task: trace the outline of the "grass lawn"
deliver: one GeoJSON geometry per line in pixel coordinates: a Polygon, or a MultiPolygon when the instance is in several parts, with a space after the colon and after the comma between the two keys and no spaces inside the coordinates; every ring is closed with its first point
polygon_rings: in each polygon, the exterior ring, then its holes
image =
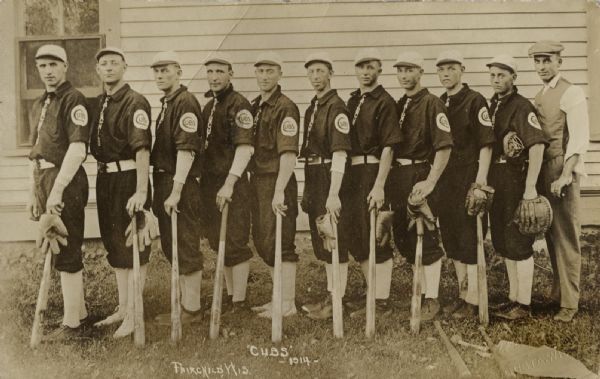
{"type": "MultiPolygon", "coordinates": [[[[213,341],[208,339],[208,315],[203,323],[183,328],[183,340],[177,347],[170,344],[170,328],[154,325],[151,321],[156,315],[170,310],[170,267],[160,251],[159,242],[154,242],[144,296],[146,327],[146,347],[136,349],[130,338],[114,340],[112,334],[117,326],[92,331],[91,337],[67,344],[44,344],[32,351],[28,345],[43,263],[32,243],[4,243],[0,247],[0,378],[216,378],[223,377],[286,378],[453,378],[458,376],[432,323],[424,323],[418,337],[410,335],[407,319],[401,319],[398,311],[386,318],[377,318],[377,336],[371,340],[364,338],[364,319],[344,318],[345,339],[334,340],[330,321],[313,321],[302,315],[284,319],[284,342],[274,346],[270,340],[271,320],[258,319],[250,312],[222,318],[223,337],[213,341]]],[[[583,237],[583,256],[580,311],[573,323],[566,325],[552,320],[552,314],[535,305],[545,301],[551,282],[550,264],[545,253],[536,255],[532,319],[507,324],[492,318],[488,331],[495,343],[502,339],[536,346],[547,345],[580,359],[591,371],[598,372],[600,348],[600,231],[586,228],[583,237]]],[[[102,317],[113,311],[117,303],[116,284],[100,241],[85,241],[84,282],[88,309],[93,316],[102,317]]],[[[296,300],[298,305],[321,298],[326,292],[325,270],[313,257],[308,234],[298,233],[297,244],[301,259],[298,269],[296,300]]],[[[266,303],[271,297],[271,281],[266,267],[256,256],[252,261],[247,300],[253,305],[266,303]]],[[[399,303],[410,298],[412,281],[411,269],[402,258],[395,258],[392,299],[399,303]]],[[[465,341],[483,345],[483,338],[478,334],[476,320],[456,321],[444,316],[438,316],[447,335],[460,333],[465,341]]],[[[484,358],[465,348],[457,347],[474,376],[485,378],[500,377],[492,358],[484,358]]],[[[58,325],[63,314],[58,274],[53,272],[46,321],[47,326],[58,325]]],[[[503,264],[489,266],[488,281],[491,301],[504,299],[507,289],[506,271],[503,264]]],[[[443,304],[457,293],[454,271],[451,265],[443,264],[440,299],[443,304]]],[[[364,291],[364,282],[358,264],[351,262],[347,296],[357,296],[364,291]]],[[[215,254],[206,252],[202,299],[212,294],[215,254]]]]}

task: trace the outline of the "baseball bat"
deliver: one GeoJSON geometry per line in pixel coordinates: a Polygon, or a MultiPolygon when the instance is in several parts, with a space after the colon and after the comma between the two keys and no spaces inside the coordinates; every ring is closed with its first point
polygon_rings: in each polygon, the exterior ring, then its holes
{"type": "Polygon", "coordinates": [[[413,291],[411,301],[410,329],[413,334],[417,334],[419,333],[421,317],[421,304],[422,282],[421,274],[422,262],[423,240],[423,233],[424,233],[422,216],[418,216],[416,220],[417,242],[415,256],[415,263],[413,275],[413,291]]]}
{"type": "Polygon", "coordinates": [[[272,308],[272,342],[277,343],[281,342],[282,338],[282,217],[278,212],[276,215],[276,229],[275,252],[275,257],[273,279],[272,308]]]}
{"type": "Polygon", "coordinates": [[[469,378],[473,376],[470,371],[454,346],[448,338],[446,334],[443,330],[439,321],[435,320],[434,324],[439,334],[454,365],[458,371],[459,377],[464,378],[469,378]]]}
{"type": "Polygon", "coordinates": [[[181,313],[180,302],[180,286],[179,275],[178,252],[178,236],[177,217],[177,213],[174,209],[171,214],[171,223],[172,229],[171,233],[172,241],[172,259],[171,282],[171,341],[172,343],[176,343],[180,341],[182,336],[181,313]]]}
{"type": "Polygon", "coordinates": [[[376,280],[376,226],[377,210],[374,208],[370,210],[370,230],[368,268],[366,308],[366,337],[370,338],[374,336],[375,332],[375,324],[376,302],[375,298],[376,280]]]}
{"type": "Polygon", "coordinates": [[[139,245],[137,223],[137,216],[135,213],[132,218],[132,234],[133,256],[133,286],[134,300],[133,304],[134,318],[134,344],[137,346],[143,346],[145,343],[145,338],[142,291],[140,273],[140,268],[139,245]]]}
{"type": "Polygon", "coordinates": [[[486,332],[484,326],[479,327],[480,332],[488,345],[494,359],[497,365],[500,370],[503,377],[513,378],[516,377],[513,368],[507,358],[502,354],[486,332]]]}
{"type": "Polygon", "coordinates": [[[226,234],[228,213],[228,204],[226,203],[222,211],[221,219],[219,243],[217,259],[215,271],[215,280],[214,284],[209,335],[210,339],[215,339],[219,336],[220,321],[222,306],[222,299],[224,262],[226,238],[226,234]]]}
{"type": "Polygon", "coordinates": [[[338,242],[338,238],[337,221],[334,225],[333,230],[335,240],[334,247],[332,250],[332,278],[333,282],[332,297],[333,319],[333,333],[335,338],[343,338],[343,315],[341,291],[340,272],[338,242]]]}
{"type": "Polygon", "coordinates": [[[476,217],[477,227],[477,269],[478,291],[478,306],[480,323],[485,326],[489,325],[488,295],[486,265],[483,241],[482,220],[482,215],[478,214],[476,217]]]}
{"type": "Polygon", "coordinates": [[[51,262],[52,253],[48,251],[45,257],[43,272],[38,295],[32,329],[30,342],[30,346],[33,348],[40,344],[42,337],[42,330],[41,326],[43,317],[43,313],[47,307],[48,294],[50,282],[51,262]]]}

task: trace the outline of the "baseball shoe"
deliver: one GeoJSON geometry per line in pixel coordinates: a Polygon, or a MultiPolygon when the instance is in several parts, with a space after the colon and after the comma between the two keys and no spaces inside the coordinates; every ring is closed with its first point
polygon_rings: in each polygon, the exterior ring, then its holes
{"type": "Polygon", "coordinates": [[[327,296],[326,298],[320,301],[314,303],[310,303],[302,305],[302,310],[309,313],[316,312],[323,308],[324,307],[328,304],[331,304],[331,300],[330,296],[327,296]]]}
{"type": "Polygon", "coordinates": [[[493,303],[488,305],[489,310],[496,312],[502,311],[508,308],[509,308],[513,307],[516,302],[514,301],[510,300],[498,303],[493,303]]]}
{"type": "Polygon", "coordinates": [[[333,310],[332,301],[331,297],[328,297],[323,303],[321,308],[314,311],[308,313],[307,316],[308,317],[314,320],[324,320],[329,319],[333,317],[333,310]]]}
{"type": "Polygon", "coordinates": [[[477,316],[478,314],[478,306],[464,302],[463,303],[461,307],[460,307],[452,313],[452,318],[457,319],[473,318],[477,316]]]}
{"type": "Polygon", "coordinates": [[[61,325],[48,334],[43,336],[42,339],[43,342],[61,342],[80,339],[84,338],[83,333],[83,327],[81,326],[74,328],[69,327],[65,325],[61,325]]]}
{"type": "MultiPolygon", "coordinates": [[[[351,311],[356,311],[366,307],[366,294],[364,294],[360,295],[360,296],[349,299],[343,303],[344,307],[351,311]]],[[[344,296],[343,300],[347,299],[344,296]]]]}
{"type": "Polygon", "coordinates": [[[124,320],[125,316],[125,311],[121,311],[119,307],[118,306],[115,308],[115,312],[104,319],[93,324],[94,327],[101,327],[111,325],[118,322],[122,322],[124,320]]]}
{"type": "Polygon", "coordinates": [[[463,306],[465,302],[462,298],[456,298],[453,300],[448,304],[443,307],[443,313],[448,315],[452,315],[453,314],[463,306]]]}
{"type": "Polygon", "coordinates": [[[510,307],[504,309],[504,310],[493,313],[497,317],[509,320],[517,320],[527,318],[531,316],[531,311],[529,305],[524,305],[519,303],[515,303],[510,307]]]}
{"type": "Polygon", "coordinates": [[[237,301],[233,302],[232,300],[230,307],[223,313],[238,314],[243,312],[247,312],[250,308],[246,300],[241,300],[243,301],[237,301]]]}
{"type": "MultiPolygon", "coordinates": [[[[389,316],[392,312],[392,307],[388,299],[376,299],[376,314],[383,316],[389,316]]],[[[365,306],[361,309],[351,312],[350,315],[351,318],[357,318],[366,316],[366,303],[365,306]]]]}
{"type": "Polygon", "coordinates": [[[557,314],[553,317],[554,320],[563,322],[568,323],[572,321],[578,310],[577,309],[567,308],[561,307],[557,314]]]}
{"type": "MultiPolygon", "coordinates": [[[[202,322],[203,315],[202,311],[189,312],[181,307],[181,324],[183,325],[202,322]]],[[[155,317],[154,322],[159,325],[171,325],[171,312],[168,313],[160,314],[155,317]]]]}
{"type": "MultiPolygon", "coordinates": [[[[297,314],[296,304],[292,301],[290,302],[283,302],[282,307],[282,317],[287,317],[292,316],[297,314]]],[[[271,319],[272,315],[272,307],[269,307],[271,308],[265,310],[257,315],[258,317],[271,319]]]]}
{"type": "Polygon", "coordinates": [[[270,311],[271,307],[272,307],[271,302],[269,302],[262,305],[251,307],[252,312],[261,313],[266,311],[270,311]]]}
{"type": "Polygon", "coordinates": [[[421,321],[427,321],[431,320],[438,314],[440,310],[440,306],[439,302],[437,298],[425,298],[425,300],[422,304],[421,313],[421,321]]]}

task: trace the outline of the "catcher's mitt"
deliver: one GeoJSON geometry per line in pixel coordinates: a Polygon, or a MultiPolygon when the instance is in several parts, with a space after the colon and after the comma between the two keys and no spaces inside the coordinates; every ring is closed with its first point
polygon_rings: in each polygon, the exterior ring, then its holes
{"type": "Polygon", "coordinates": [[[493,200],[493,196],[495,191],[492,187],[485,185],[477,183],[472,183],[466,197],[465,202],[465,207],[469,216],[472,216],[487,212],[490,208],[493,200]]]}
{"type": "Polygon", "coordinates": [[[392,228],[394,212],[392,211],[379,211],[377,216],[376,231],[376,240],[379,247],[383,247],[388,245],[391,239],[392,233],[392,228]]]}
{"type": "Polygon", "coordinates": [[[546,197],[540,195],[536,198],[527,200],[525,199],[521,200],[515,212],[513,221],[518,227],[520,233],[524,235],[538,235],[546,233],[552,222],[553,214],[550,202],[546,197]]]}
{"type": "Polygon", "coordinates": [[[49,250],[54,254],[60,253],[60,245],[65,246],[68,244],[67,240],[68,232],[64,224],[59,215],[46,213],[40,217],[39,232],[38,236],[36,240],[36,244],[43,254],[46,254],[49,250]]]}
{"type": "MultiPolygon", "coordinates": [[[[154,217],[151,212],[146,209],[135,214],[137,225],[138,247],[140,251],[144,251],[146,246],[150,246],[152,244],[152,240],[157,238],[158,234],[158,228],[154,217]]],[[[133,224],[131,221],[125,231],[126,241],[126,246],[129,247],[133,245],[132,236],[133,238],[132,228],[133,224]]]]}
{"type": "Polygon", "coordinates": [[[333,221],[330,213],[326,213],[326,214],[318,216],[316,220],[316,224],[319,235],[323,241],[323,245],[324,249],[330,252],[335,248],[335,236],[334,229],[336,226],[333,221]]]}
{"type": "Polygon", "coordinates": [[[407,215],[410,221],[408,227],[409,231],[415,224],[417,217],[422,217],[424,223],[428,230],[432,231],[436,229],[436,218],[433,214],[427,202],[427,199],[423,197],[414,195],[415,194],[411,193],[408,198],[407,207],[407,215]]]}
{"type": "Polygon", "coordinates": [[[513,131],[509,131],[505,136],[503,140],[503,146],[504,152],[506,156],[511,158],[518,157],[522,153],[525,148],[522,140],[518,137],[517,133],[513,131]]]}

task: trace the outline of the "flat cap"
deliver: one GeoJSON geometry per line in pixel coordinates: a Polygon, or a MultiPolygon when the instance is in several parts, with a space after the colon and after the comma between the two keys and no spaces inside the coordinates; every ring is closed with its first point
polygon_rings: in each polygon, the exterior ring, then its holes
{"type": "Polygon", "coordinates": [[[66,63],[67,61],[67,56],[66,52],[63,47],[56,45],[48,44],[40,47],[37,51],[35,57],[36,59],[41,58],[54,58],[62,61],[66,63]]]}
{"type": "Polygon", "coordinates": [[[283,61],[281,57],[278,53],[272,51],[268,51],[262,53],[258,56],[254,65],[256,67],[262,64],[279,66],[281,68],[283,64],[283,61]]]}
{"type": "Polygon", "coordinates": [[[222,52],[216,51],[210,55],[204,62],[204,65],[207,65],[211,63],[219,63],[225,65],[232,65],[233,60],[229,54],[222,52]]]}
{"type": "Polygon", "coordinates": [[[307,69],[309,65],[314,62],[321,62],[327,64],[331,67],[333,67],[333,61],[330,55],[326,52],[316,52],[311,54],[306,58],[304,66],[307,69]]]}
{"type": "Polygon", "coordinates": [[[114,47],[105,47],[97,52],[94,58],[98,61],[102,56],[109,54],[113,54],[120,55],[123,59],[125,62],[125,57],[124,53],[120,48],[114,47]]]}
{"type": "Polygon", "coordinates": [[[508,70],[513,73],[517,73],[517,65],[515,60],[512,56],[505,54],[500,55],[496,56],[489,61],[486,65],[488,68],[493,66],[508,70]]]}
{"type": "Polygon", "coordinates": [[[423,68],[424,59],[422,55],[416,52],[412,51],[400,53],[396,61],[392,67],[416,67],[423,68]]]}
{"type": "Polygon", "coordinates": [[[365,48],[360,50],[359,50],[355,57],[354,64],[356,66],[361,64],[362,63],[375,60],[381,62],[382,62],[382,57],[380,51],[375,48],[365,48]]]}
{"type": "Polygon", "coordinates": [[[180,65],[180,59],[177,53],[173,51],[164,51],[156,54],[154,57],[150,66],[151,67],[161,66],[169,64],[175,64],[180,65]]]}
{"type": "Polygon", "coordinates": [[[529,48],[528,53],[529,56],[542,55],[548,55],[559,54],[565,48],[561,43],[557,41],[544,40],[535,43],[529,48]]]}
{"type": "Polygon", "coordinates": [[[462,65],[464,64],[464,59],[461,53],[457,50],[445,50],[440,53],[437,58],[435,63],[437,67],[438,66],[442,64],[449,63],[458,63],[462,65]]]}

